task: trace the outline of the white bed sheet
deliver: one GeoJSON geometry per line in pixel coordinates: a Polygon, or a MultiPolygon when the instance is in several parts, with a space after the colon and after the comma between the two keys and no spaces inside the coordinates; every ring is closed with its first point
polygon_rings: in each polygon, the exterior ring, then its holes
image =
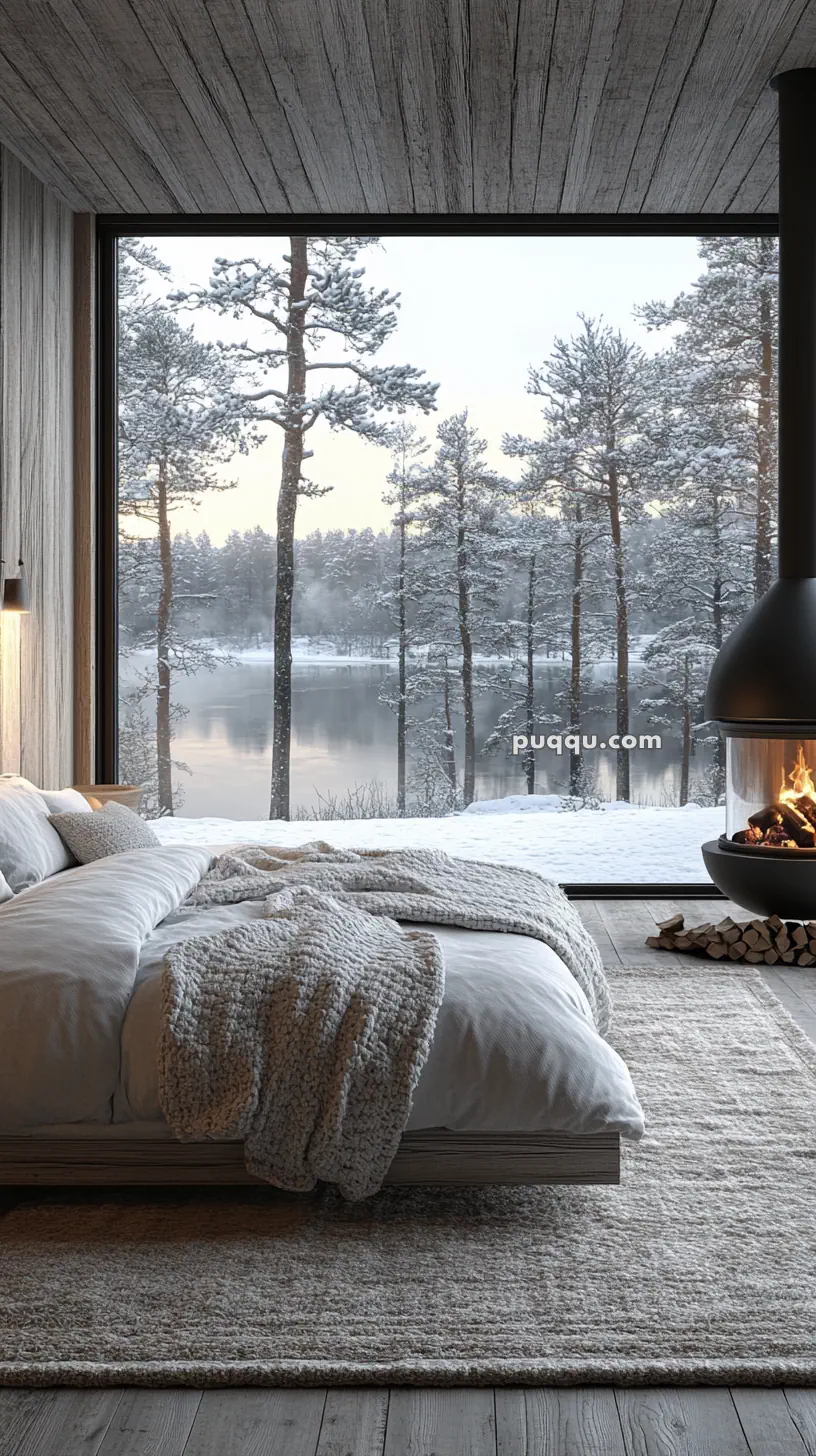
{"type": "MultiPolygon", "coordinates": [[[[152,1126],[160,1136],[165,1126],[159,1103],[157,1061],[162,960],[173,941],[226,928],[261,915],[260,903],[185,910],[182,902],[208,867],[216,848],[177,847],[134,851],[63,872],[0,906],[0,1132],[15,1133],[69,1123],[81,1128],[152,1126]]],[[[643,1130],[643,1114],[623,1060],[597,1033],[583,992],[557,955],[539,942],[525,937],[438,927],[446,967],[446,988],[431,1050],[416,1090],[409,1128],[445,1127],[453,1131],[493,1132],[512,1131],[617,1132],[636,1139],[643,1130]]]]}
{"type": "MultiPolygon", "coordinates": [[[[445,960],[446,988],[430,1053],[416,1089],[408,1130],[443,1126],[454,1131],[560,1131],[585,1134],[612,1130],[636,1140],[643,1132],[643,1114],[628,1071],[620,1056],[596,1032],[585,996],[561,959],[541,942],[522,936],[428,926],[439,937],[445,960]]],[[[262,915],[260,902],[200,909],[182,909],[166,918],[144,945],[137,981],[123,1025],[120,1088],[114,1103],[114,1122],[161,1120],[156,1053],[160,1031],[162,962],[170,946],[192,935],[211,934],[262,915]]]]}

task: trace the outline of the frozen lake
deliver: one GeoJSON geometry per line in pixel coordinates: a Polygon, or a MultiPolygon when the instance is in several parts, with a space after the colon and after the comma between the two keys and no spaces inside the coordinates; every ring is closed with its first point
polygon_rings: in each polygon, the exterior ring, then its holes
{"type": "MultiPolygon", "coordinates": [[[[268,816],[272,721],[272,663],[263,661],[246,661],[175,681],[173,698],[188,711],[177,726],[172,755],[188,765],[192,774],[178,774],[186,799],[179,813],[185,817],[214,816],[256,820],[268,816]]],[[[340,658],[335,661],[295,660],[293,671],[292,807],[319,808],[320,795],[342,795],[346,790],[378,779],[391,797],[396,793],[396,718],[378,698],[380,686],[391,670],[386,664],[349,663],[340,658]]],[[[678,803],[680,770],[680,726],[658,727],[634,711],[631,725],[633,733],[662,733],[662,749],[631,751],[632,798],[641,804],[663,807],[678,803]]],[[[477,761],[477,798],[496,799],[525,791],[522,762],[501,750],[477,761]]],[[[614,709],[602,699],[611,687],[612,666],[594,668],[593,706],[585,715],[584,730],[603,740],[614,728],[614,709]]],[[[537,753],[537,793],[568,793],[568,758],[545,748],[537,753]]],[[[559,701],[566,685],[567,664],[541,663],[537,670],[541,708],[566,720],[559,701]]],[[[507,704],[498,694],[485,693],[476,698],[477,744],[482,744],[507,704]]],[[[597,768],[597,790],[602,799],[615,798],[615,754],[597,751],[586,756],[597,768]]],[[[692,777],[710,759],[707,748],[692,759],[692,777]]],[[[642,694],[635,686],[631,696],[634,704],[642,694]]],[[[125,682],[133,664],[124,663],[125,682]]]]}

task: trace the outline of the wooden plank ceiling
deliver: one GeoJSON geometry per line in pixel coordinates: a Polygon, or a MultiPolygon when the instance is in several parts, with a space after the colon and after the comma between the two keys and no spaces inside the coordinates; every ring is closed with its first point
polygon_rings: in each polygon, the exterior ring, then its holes
{"type": "Polygon", "coordinates": [[[775,103],[767,81],[779,69],[816,64],[816,0],[49,0],[0,0],[0,138],[74,209],[110,213],[628,213],[773,212],[776,204],[775,103]]]}

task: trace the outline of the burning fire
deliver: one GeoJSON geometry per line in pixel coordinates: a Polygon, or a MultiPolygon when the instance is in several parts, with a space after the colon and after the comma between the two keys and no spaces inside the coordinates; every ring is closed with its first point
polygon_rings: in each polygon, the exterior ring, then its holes
{"type": "Polygon", "coordinates": [[[811,773],[805,761],[803,745],[799,743],[796,764],[790,775],[783,775],[782,782],[778,796],[780,802],[788,804],[795,803],[801,796],[805,795],[816,801],[816,790],[811,773]],[[790,779],[791,787],[787,785],[786,779],[790,779]]]}
{"type": "Polygon", "coordinates": [[[816,787],[810,770],[805,760],[803,745],[799,743],[795,767],[788,775],[784,773],[776,802],[749,816],[747,828],[734,834],[733,841],[762,848],[816,849],[816,787]]]}

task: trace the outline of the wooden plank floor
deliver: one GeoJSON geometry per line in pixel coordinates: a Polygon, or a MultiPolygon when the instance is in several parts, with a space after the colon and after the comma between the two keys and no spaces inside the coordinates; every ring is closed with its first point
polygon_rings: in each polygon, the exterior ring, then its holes
{"type": "MultiPolygon", "coordinates": [[[[0,1456],[514,1456],[816,1456],[816,1390],[741,1388],[646,1388],[580,1387],[512,1389],[272,1390],[0,1390],[0,1456]]],[[[606,964],[645,964],[655,957],[643,944],[655,922],[682,908],[691,923],[744,913],[723,901],[605,901],[578,901],[579,912],[601,948],[606,964]]],[[[816,1042],[816,967],[809,969],[764,969],[765,980],[816,1042]]]]}

